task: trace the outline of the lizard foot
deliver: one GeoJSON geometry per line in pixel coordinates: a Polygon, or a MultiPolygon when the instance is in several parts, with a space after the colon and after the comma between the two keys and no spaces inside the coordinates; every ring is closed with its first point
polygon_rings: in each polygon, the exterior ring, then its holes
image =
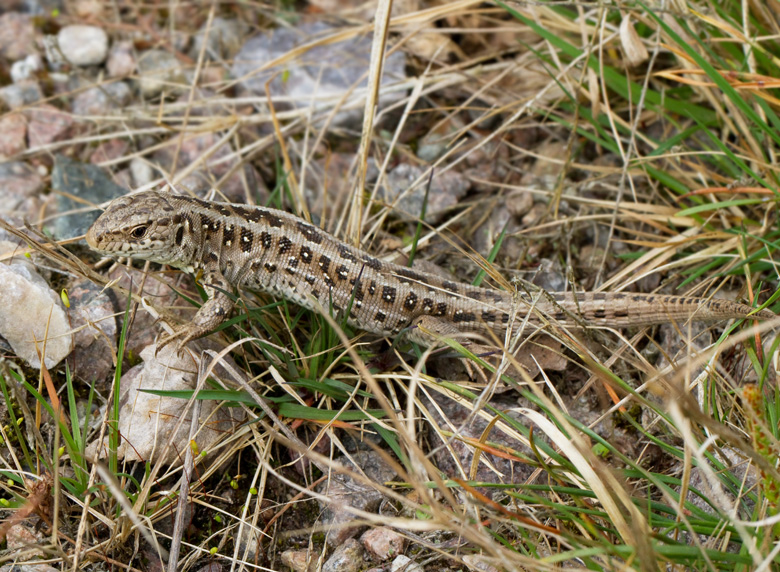
{"type": "Polygon", "coordinates": [[[171,343],[178,340],[176,347],[176,353],[180,354],[188,342],[203,336],[211,330],[189,324],[181,327],[175,330],[172,334],[164,336],[158,340],[155,352],[155,356],[159,355],[160,350],[171,343]]]}

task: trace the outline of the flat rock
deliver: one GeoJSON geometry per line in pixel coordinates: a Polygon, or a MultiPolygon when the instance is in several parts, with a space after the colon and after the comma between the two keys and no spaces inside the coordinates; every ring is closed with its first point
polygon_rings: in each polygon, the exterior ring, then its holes
{"type": "Polygon", "coordinates": [[[72,238],[84,234],[100,213],[97,209],[89,210],[89,205],[97,205],[126,194],[126,189],[114,183],[102,169],[94,165],[74,161],[63,156],[57,155],[52,173],[52,189],[59,192],[56,201],[57,211],[62,214],[54,219],[49,229],[57,239],[72,238]],[[79,202],[70,197],[80,198],[79,202]]]}
{"type": "MultiPolygon", "coordinates": [[[[50,369],[54,367],[69,354],[73,346],[73,338],[68,318],[59,297],[36,271],[34,265],[22,256],[13,259],[8,263],[0,263],[0,290],[3,294],[3,302],[0,306],[0,333],[10,345],[16,355],[28,363],[31,367],[39,369],[41,365],[36,346],[42,353],[45,339],[45,366],[50,369]]],[[[18,247],[14,244],[4,243],[0,248],[4,252],[13,251],[18,247]]]]}
{"type": "MultiPolygon", "coordinates": [[[[303,22],[296,28],[282,27],[250,38],[235,57],[232,73],[246,90],[265,97],[266,83],[270,80],[269,89],[272,96],[283,97],[290,106],[301,109],[313,107],[315,111],[326,110],[339,103],[344,109],[335,115],[333,123],[338,126],[359,127],[363,112],[362,105],[368,80],[364,77],[369,67],[372,40],[368,36],[358,35],[343,41],[313,47],[297,58],[284,61],[281,65],[257,72],[264,65],[286,55],[302,45],[314,42],[318,39],[344,30],[322,22],[303,22]],[[341,100],[354,86],[354,90],[341,105],[341,100]]],[[[383,88],[394,82],[405,78],[404,70],[406,61],[403,51],[395,51],[385,58],[381,83],[383,88]]],[[[378,100],[380,109],[405,97],[404,91],[383,93],[378,100]]]]}

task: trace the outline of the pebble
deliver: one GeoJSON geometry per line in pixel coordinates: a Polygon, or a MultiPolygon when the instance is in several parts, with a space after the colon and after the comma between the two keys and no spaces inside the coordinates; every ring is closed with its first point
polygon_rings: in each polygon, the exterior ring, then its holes
{"type": "Polygon", "coordinates": [[[44,146],[56,141],[64,139],[68,136],[74,121],[70,115],[49,104],[42,104],[37,107],[25,111],[25,114],[29,121],[27,129],[29,149],[33,149],[44,146]]]}
{"type": "Polygon", "coordinates": [[[31,16],[14,12],[7,12],[4,14],[0,15],[0,57],[12,61],[16,61],[36,52],[35,31],[31,16]]]}
{"type": "Polygon", "coordinates": [[[98,116],[115,115],[123,112],[123,107],[129,103],[131,99],[131,90],[127,83],[120,81],[90,88],[80,93],[73,99],[72,110],[75,115],[84,116],[98,116]]]}
{"type": "Polygon", "coordinates": [[[17,109],[36,102],[42,99],[43,95],[40,86],[36,81],[30,80],[26,80],[0,88],[0,100],[4,103],[11,109],[17,109]]]}
{"type": "Polygon", "coordinates": [[[164,92],[171,94],[183,91],[187,83],[183,68],[177,59],[169,52],[157,49],[147,51],[138,59],[137,66],[140,77],[139,84],[142,95],[148,99],[164,92]]]}
{"type": "Polygon", "coordinates": [[[40,55],[36,53],[37,54],[31,54],[24,58],[13,63],[10,72],[11,78],[14,83],[18,83],[29,79],[33,79],[34,74],[42,68],[42,61],[40,55]]]}
{"type": "MultiPolygon", "coordinates": [[[[240,20],[216,17],[212,20],[206,44],[205,58],[218,61],[233,58],[241,47],[240,41],[245,35],[248,27],[246,23],[240,20]]],[[[202,49],[206,35],[207,21],[195,35],[191,52],[192,59],[197,59],[202,49]]]]}
{"type": "Polygon", "coordinates": [[[406,539],[396,531],[387,527],[378,527],[367,530],[361,538],[363,545],[368,553],[376,560],[384,561],[396,556],[404,551],[406,543],[406,539]]]}
{"type": "Polygon", "coordinates": [[[62,28],[57,35],[59,49],[67,61],[74,65],[83,67],[93,65],[98,65],[104,62],[108,53],[108,36],[103,29],[95,26],[81,25],[70,25],[62,28]]]}
{"type": "Polygon", "coordinates": [[[4,161],[26,150],[27,120],[21,113],[15,112],[4,114],[0,119],[0,161],[4,161]]]}
{"type": "Polygon", "coordinates": [[[155,176],[155,171],[148,160],[136,157],[130,161],[130,171],[134,187],[136,188],[145,186],[153,181],[155,176]]]}
{"type": "Polygon", "coordinates": [[[281,560],[282,564],[294,572],[316,572],[317,568],[318,554],[312,552],[308,550],[288,550],[281,553],[281,560]]]}
{"type": "Polygon", "coordinates": [[[7,161],[0,163],[0,212],[11,212],[24,200],[37,194],[43,189],[44,179],[35,169],[26,163],[22,162],[7,161]]]}
{"type": "Polygon", "coordinates": [[[359,572],[363,567],[363,560],[364,550],[360,543],[353,539],[348,539],[342,544],[336,547],[333,553],[324,564],[322,568],[322,572],[359,572]]]}
{"type": "Polygon", "coordinates": [[[390,567],[390,572],[425,572],[422,566],[413,562],[408,556],[400,555],[395,558],[390,567]]]}
{"type": "Polygon", "coordinates": [[[106,64],[106,70],[109,77],[123,77],[131,75],[136,70],[136,62],[133,50],[133,44],[129,41],[117,42],[111,47],[106,64]]]}

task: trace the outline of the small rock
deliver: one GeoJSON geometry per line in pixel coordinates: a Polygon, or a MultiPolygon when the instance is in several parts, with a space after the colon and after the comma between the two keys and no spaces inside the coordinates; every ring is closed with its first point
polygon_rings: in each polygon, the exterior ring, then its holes
{"type": "Polygon", "coordinates": [[[33,74],[42,68],[42,61],[40,55],[36,54],[31,54],[22,60],[13,63],[10,72],[13,83],[18,83],[32,78],[33,74]]]}
{"type": "Polygon", "coordinates": [[[90,88],[78,94],[74,99],[72,106],[72,110],[75,115],[86,116],[91,115],[93,116],[117,114],[122,112],[122,108],[130,101],[131,95],[130,87],[124,82],[121,81],[90,88]]]}
{"type": "Polygon", "coordinates": [[[48,229],[57,239],[73,238],[84,234],[100,213],[96,210],[89,210],[88,205],[99,205],[126,194],[126,190],[112,181],[101,168],[91,164],[77,162],[57,154],[51,176],[52,189],[58,192],[56,202],[57,212],[63,214],[54,219],[48,229]],[[77,203],[71,196],[79,198],[77,203]]]}
{"type": "Polygon", "coordinates": [[[155,172],[154,170],[148,161],[137,157],[130,161],[130,172],[132,177],[132,181],[135,188],[142,187],[150,183],[154,180],[155,172]]]}
{"type": "Polygon", "coordinates": [[[12,109],[17,109],[34,103],[42,99],[43,95],[39,84],[35,81],[31,80],[27,80],[0,88],[0,100],[12,109]]]}
{"type": "Polygon", "coordinates": [[[488,563],[484,557],[476,555],[463,555],[463,562],[470,568],[468,569],[474,572],[500,572],[500,570],[488,563]]]}
{"type": "MultiPolygon", "coordinates": [[[[148,393],[142,390],[193,390],[197,376],[197,366],[187,352],[177,353],[176,344],[171,344],[158,351],[156,345],[150,345],[140,353],[143,363],[132,368],[123,375],[120,381],[120,404],[123,414],[120,419],[119,430],[123,437],[117,453],[119,459],[130,461],[161,461],[166,464],[174,463],[182,458],[189,443],[190,422],[184,422],[176,434],[172,433],[181,418],[186,400],[172,397],[162,397],[148,393]],[[160,457],[170,441],[174,443],[165,457],[160,457]]],[[[202,401],[199,418],[204,421],[195,438],[199,451],[208,453],[213,446],[227,435],[232,434],[244,419],[243,411],[238,408],[221,407],[217,401],[202,401]]],[[[103,457],[107,454],[107,443],[94,442],[87,447],[87,454],[103,457]]]]}
{"type": "Polygon", "coordinates": [[[131,75],[135,71],[136,63],[134,55],[132,42],[128,41],[122,41],[114,44],[110,50],[106,64],[106,69],[109,77],[123,77],[131,75]]]}
{"type": "Polygon", "coordinates": [[[510,192],[506,199],[506,207],[510,214],[515,217],[522,217],[528,213],[534,204],[533,195],[531,192],[523,190],[510,192]]]}
{"type": "Polygon", "coordinates": [[[69,293],[71,324],[74,331],[74,350],[69,359],[72,374],[88,384],[106,379],[114,369],[112,356],[116,355],[117,347],[116,343],[118,332],[114,306],[108,292],[103,292],[101,287],[88,281],[82,281],[70,286],[69,293]]]}
{"type": "Polygon", "coordinates": [[[358,572],[362,569],[364,552],[362,545],[354,539],[349,539],[342,544],[335,548],[334,552],[322,567],[322,572],[358,572]]]}
{"type": "Polygon", "coordinates": [[[182,66],[172,54],[163,50],[156,49],[146,51],[139,59],[137,64],[140,77],[140,87],[142,95],[148,99],[163,93],[176,93],[183,90],[186,86],[187,82],[182,66]]]}
{"type": "Polygon", "coordinates": [[[406,539],[401,535],[392,529],[385,527],[378,527],[369,530],[364,533],[361,540],[365,548],[372,558],[384,561],[401,554],[404,550],[406,543],[406,539]]]}
{"type": "MultiPolygon", "coordinates": [[[[10,263],[0,263],[0,290],[3,294],[3,302],[0,306],[0,333],[12,347],[16,355],[27,362],[33,368],[40,369],[41,364],[36,349],[43,351],[44,339],[46,344],[45,366],[50,369],[54,367],[69,354],[73,346],[72,334],[67,314],[62,306],[58,295],[50,289],[45,280],[37,273],[33,264],[23,257],[11,259],[10,263]]],[[[13,244],[6,243],[4,251],[14,251],[17,247],[13,244]]]]}
{"type": "Polygon", "coordinates": [[[9,161],[0,163],[0,212],[11,212],[24,200],[34,195],[42,190],[44,181],[40,174],[27,163],[9,161]]]}
{"type": "Polygon", "coordinates": [[[27,130],[28,136],[28,142],[30,149],[35,149],[66,138],[74,122],[70,115],[49,104],[42,104],[35,108],[24,111],[29,121],[27,130]]]}
{"type": "Polygon", "coordinates": [[[286,550],[281,555],[281,560],[283,565],[289,568],[294,572],[315,572],[317,569],[317,562],[319,558],[318,554],[312,552],[308,550],[286,550]]]}
{"type": "MultiPolygon", "coordinates": [[[[372,487],[359,483],[346,474],[339,474],[325,482],[318,488],[318,492],[328,497],[328,501],[320,501],[323,514],[323,521],[329,528],[326,541],[329,546],[338,546],[359,532],[359,527],[350,525],[356,518],[346,507],[350,507],[370,512],[376,509],[384,496],[381,492],[372,487]]],[[[372,451],[358,451],[351,456],[352,460],[359,466],[363,473],[375,482],[382,483],[393,479],[396,473],[378,454],[372,451]]],[[[353,462],[341,457],[340,461],[346,461],[349,465],[353,462]]]]}
{"type": "Polygon", "coordinates": [[[70,25],[62,28],[57,35],[59,49],[68,62],[77,66],[87,66],[101,64],[106,58],[108,51],[108,36],[103,29],[95,26],[81,25],[70,25]]]}
{"type": "MultiPolygon", "coordinates": [[[[422,211],[428,181],[422,176],[425,172],[422,168],[412,164],[401,163],[387,175],[385,186],[380,187],[378,195],[386,202],[394,205],[395,212],[412,219],[418,219],[422,211]],[[416,185],[412,188],[414,181],[418,181],[416,185]]],[[[459,174],[451,170],[440,173],[435,173],[430,185],[428,196],[425,221],[434,222],[445,213],[447,209],[456,205],[469,189],[469,182],[459,174]]]]}
{"type": "MultiPolygon", "coordinates": [[[[248,26],[244,21],[235,19],[228,19],[220,17],[214,17],[211,24],[206,45],[206,57],[213,60],[221,60],[232,59],[241,47],[241,42],[247,32],[248,26]]],[[[193,58],[197,59],[203,47],[206,31],[207,21],[195,35],[192,51],[193,58]]]]}
{"type": "Polygon", "coordinates": [[[116,138],[105,141],[97,146],[91,155],[89,160],[91,164],[96,164],[113,161],[125,155],[129,147],[127,140],[123,138],[116,138]]]}
{"type": "Polygon", "coordinates": [[[391,572],[425,572],[424,568],[420,565],[414,562],[408,557],[400,554],[392,563],[390,569],[391,572]]]}
{"type": "Polygon", "coordinates": [[[15,61],[25,57],[36,52],[35,31],[31,16],[14,12],[8,12],[0,16],[0,56],[11,61],[15,61]]]}
{"type": "MultiPolygon", "coordinates": [[[[8,531],[6,537],[8,550],[28,549],[33,546],[43,544],[43,534],[39,531],[34,531],[26,526],[19,524],[11,527],[8,531]]],[[[45,552],[41,551],[37,551],[33,554],[25,554],[25,561],[34,558],[44,558],[45,552]]]]}
{"type": "Polygon", "coordinates": [[[6,160],[26,150],[27,119],[20,113],[14,112],[3,115],[0,119],[0,161],[6,160]]]}
{"type": "MultiPolygon", "coordinates": [[[[297,28],[280,27],[249,39],[235,57],[232,73],[244,88],[259,95],[266,96],[266,83],[272,96],[285,96],[296,108],[308,108],[312,106],[317,110],[328,110],[337,104],[343,108],[333,119],[333,125],[359,128],[363,112],[362,103],[364,99],[367,80],[364,75],[368,69],[371,50],[371,38],[364,35],[356,35],[344,41],[333,43],[325,43],[309,49],[299,57],[286,61],[280,66],[256,72],[265,64],[292,52],[300,45],[342,31],[322,21],[301,23],[297,28]],[[348,91],[352,91],[345,101],[341,101],[348,91]]],[[[383,88],[405,77],[405,54],[401,51],[395,51],[385,57],[381,82],[383,88]]],[[[406,95],[401,91],[383,93],[379,99],[379,109],[401,100],[406,95]]]]}

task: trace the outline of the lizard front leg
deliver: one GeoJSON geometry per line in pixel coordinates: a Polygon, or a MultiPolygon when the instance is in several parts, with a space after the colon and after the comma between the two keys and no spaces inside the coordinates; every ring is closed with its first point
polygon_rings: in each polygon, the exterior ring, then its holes
{"type": "Polygon", "coordinates": [[[164,337],[158,342],[157,353],[165,346],[174,341],[179,340],[176,348],[179,352],[190,341],[202,337],[207,334],[226,320],[233,306],[233,302],[226,292],[232,288],[219,270],[211,270],[204,273],[202,283],[208,299],[197,312],[191,322],[180,327],[172,334],[164,337]]]}

